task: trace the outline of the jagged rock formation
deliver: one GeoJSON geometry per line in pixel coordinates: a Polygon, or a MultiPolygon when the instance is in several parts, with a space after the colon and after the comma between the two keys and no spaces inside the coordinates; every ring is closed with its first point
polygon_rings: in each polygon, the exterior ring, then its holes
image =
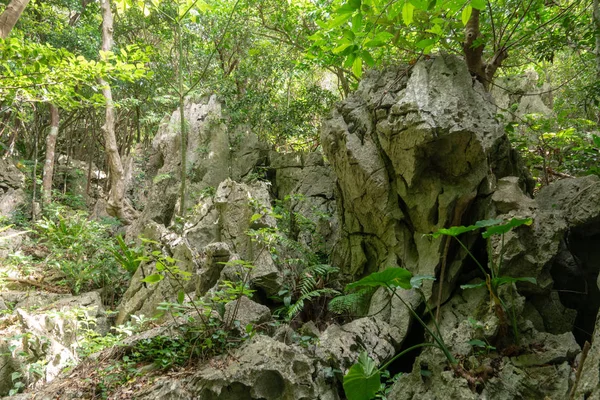
{"type": "Polygon", "coordinates": [[[100,296],[96,291],[77,296],[11,291],[3,291],[0,295],[0,311],[8,311],[8,303],[16,316],[16,324],[0,327],[0,348],[3,352],[0,356],[0,396],[6,396],[16,381],[39,386],[55,379],[65,367],[78,361],[79,357],[76,351],[83,334],[80,324],[82,320],[93,321],[86,328],[105,335],[109,328],[100,296]],[[40,375],[32,374],[23,374],[17,379],[13,379],[12,373],[32,370],[37,365],[38,370],[44,371],[40,375]]]}
{"type": "MultiPolygon", "coordinates": [[[[367,73],[358,91],[343,102],[323,125],[322,141],[330,167],[320,154],[271,154],[248,132],[237,142],[225,127],[217,101],[187,106],[186,113],[190,120],[190,187],[188,203],[193,207],[184,222],[173,219],[178,200],[178,160],[177,113],[164,125],[154,141],[155,155],[147,175],[154,181],[142,217],[128,229],[130,238],[141,234],[155,241],[162,255],[175,259],[179,268],[193,276],[182,286],[168,276],[157,284],[144,285],[141,278],[155,272],[155,260],[145,263],[137,272],[121,304],[117,323],[125,323],[132,314],[154,315],[159,302],[174,301],[180,288],[194,298],[212,295],[220,280],[238,280],[239,264],[226,262],[244,260],[256,266],[249,272],[249,282],[256,296],[222,306],[226,320],[237,311],[238,330],[249,324],[264,326],[252,339],[182,375],[158,376],[146,387],[135,389],[134,398],[199,398],[211,400],[340,400],[340,372],[345,373],[364,349],[379,366],[418,339],[429,340],[403,303],[380,288],[365,307],[369,315],[343,324],[307,323],[295,331],[294,323],[271,327],[274,296],[282,291],[286,273],[266,248],[247,234],[250,229],[274,228],[278,222],[271,203],[281,199],[283,206],[306,215],[314,224],[315,231],[292,238],[303,244],[321,244],[320,250],[339,266],[348,280],[391,266],[403,266],[415,274],[435,276],[443,282],[439,324],[442,337],[461,364],[454,372],[441,352],[428,346],[415,359],[407,358],[404,373],[387,396],[389,400],[456,399],[568,398],[574,382],[574,367],[583,341],[592,339],[577,332],[591,332],[600,302],[600,291],[596,282],[600,263],[600,179],[592,177],[560,181],[531,196],[532,182],[509,143],[490,97],[469,74],[462,60],[444,55],[420,62],[409,69],[367,73]],[[535,222],[491,239],[491,254],[478,233],[466,235],[463,242],[484,262],[499,258],[503,241],[501,276],[536,278],[537,285],[520,282],[499,288],[510,324],[492,306],[489,288],[459,288],[457,284],[480,282],[482,275],[456,243],[426,236],[440,228],[473,223],[479,219],[531,217],[535,222]],[[270,183],[254,180],[258,164],[265,166],[270,183]],[[441,265],[446,265],[445,278],[440,279],[441,265]],[[300,346],[294,336],[304,336],[300,346]]],[[[595,341],[584,364],[576,398],[598,398],[600,348],[595,341]]],[[[35,399],[73,399],[86,397],[82,389],[57,382],[38,392],[35,399]]],[[[174,335],[184,318],[126,339],[125,347],[158,335],[174,335]]],[[[420,313],[426,307],[417,291],[401,290],[400,297],[420,313]]],[[[426,301],[435,305],[439,287],[425,286],[426,301]]],[[[90,363],[75,370],[73,376],[83,377],[90,363]]]]}
{"type": "MultiPolygon", "coordinates": [[[[224,121],[220,104],[214,95],[205,103],[186,103],[184,113],[189,125],[187,155],[188,182],[186,204],[193,206],[199,197],[217,188],[221,182],[228,178],[239,180],[248,175],[256,166],[264,163],[269,149],[253,133],[240,129],[233,132],[229,131],[224,121]]],[[[163,122],[153,140],[147,176],[152,182],[144,212],[139,220],[137,229],[147,221],[154,221],[166,226],[170,225],[179,201],[179,194],[181,154],[181,144],[178,132],[179,122],[179,112],[174,112],[171,117],[163,122]]]]}
{"type": "MultiPolygon", "coordinates": [[[[444,239],[433,239],[423,235],[484,216],[478,210],[493,190],[497,179],[510,175],[519,176],[522,187],[530,189],[530,184],[516,154],[511,148],[502,126],[495,118],[495,105],[481,86],[473,82],[463,61],[451,56],[438,56],[406,70],[392,70],[370,73],[363,79],[357,92],[337,107],[330,119],[325,121],[322,132],[323,146],[337,177],[339,210],[341,225],[341,245],[338,249],[347,274],[354,277],[395,265],[405,267],[417,274],[436,275],[443,259],[444,239]]],[[[447,261],[451,279],[458,274],[451,255],[447,261]]]]}

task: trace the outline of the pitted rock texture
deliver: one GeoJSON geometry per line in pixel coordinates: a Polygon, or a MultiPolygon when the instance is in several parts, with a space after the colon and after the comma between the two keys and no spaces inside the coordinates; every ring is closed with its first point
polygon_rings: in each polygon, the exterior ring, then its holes
{"type": "Polygon", "coordinates": [[[511,148],[502,126],[495,118],[495,106],[483,88],[472,80],[463,61],[455,57],[442,55],[420,63],[407,70],[391,70],[367,74],[356,92],[338,106],[331,117],[324,122],[321,136],[326,155],[337,177],[339,218],[341,222],[341,244],[338,248],[347,275],[358,276],[393,265],[404,266],[416,274],[435,275],[442,259],[443,240],[423,236],[444,227],[472,222],[478,202],[486,202],[485,197],[493,191],[497,179],[509,175],[521,176],[521,186],[527,187],[530,183],[515,152],[511,148]]]}
{"type": "MultiPolygon", "coordinates": [[[[184,115],[188,127],[186,204],[191,208],[204,191],[216,189],[222,181],[228,178],[240,180],[251,172],[255,166],[263,164],[268,156],[267,146],[255,135],[248,130],[240,129],[230,132],[224,121],[220,103],[214,95],[202,102],[185,104],[184,115]]],[[[163,121],[153,141],[147,176],[152,182],[144,212],[138,223],[143,225],[144,221],[151,220],[169,226],[179,202],[179,198],[181,154],[180,123],[179,111],[175,111],[170,118],[163,121]]]]}

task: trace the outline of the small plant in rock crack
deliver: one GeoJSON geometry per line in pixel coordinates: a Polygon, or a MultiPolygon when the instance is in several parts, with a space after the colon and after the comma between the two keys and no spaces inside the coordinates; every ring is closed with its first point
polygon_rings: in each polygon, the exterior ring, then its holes
{"type": "MultiPolygon", "coordinates": [[[[254,327],[250,324],[242,328],[237,318],[242,297],[252,297],[253,291],[249,287],[250,273],[254,267],[251,263],[241,260],[233,260],[224,264],[237,269],[236,274],[239,279],[235,281],[222,280],[217,289],[209,293],[201,299],[193,299],[185,290],[184,282],[190,278],[190,273],[182,270],[176,265],[177,261],[171,257],[164,256],[160,250],[153,250],[147,258],[155,260],[156,273],[147,276],[141,280],[149,284],[155,284],[169,276],[169,283],[178,289],[176,302],[162,302],[157,309],[164,312],[168,312],[173,318],[180,317],[184,318],[185,323],[179,327],[180,332],[178,337],[169,342],[172,353],[178,355],[177,362],[171,363],[165,361],[167,357],[160,351],[153,352],[162,356],[155,360],[159,367],[164,368],[180,363],[182,359],[189,360],[193,355],[205,358],[221,353],[238,345],[254,335],[254,327]],[[230,312],[226,312],[226,306],[229,302],[234,304],[230,312]]],[[[147,243],[156,246],[158,242],[143,240],[147,243]]],[[[149,347],[157,347],[150,343],[149,347]]]]}
{"type": "Polygon", "coordinates": [[[536,279],[532,277],[512,277],[500,275],[502,267],[504,254],[504,235],[511,230],[523,225],[531,225],[533,219],[529,218],[522,219],[514,218],[507,222],[497,219],[479,221],[470,226],[457,226],[446,229],[442,229],[430,235],[435,238],[445,235],[454,238],[466,252],[482,272],[485,278],[484,282],[462,285],[461,288],[466,289],[486,286],[490,295],[491,304],[500,322],[503,326],[507,326],[509,322],[507,316],[510,315],[510,322],[512,326],[515,341],[519,341],[518,330],[514,309],[509,307],[499,294],[499,288],[505,285],[511,285],[517,282],[525,282],[537,284],[536,279]],[[462,241],[457,237],[464,233],[473,231],[485,228],[482,237],[487,240],[490,269],[486,270],[479,261],[462,241]],[[492,251],[490,238],[494,235],[501,235],[501,244],[498,260],[494,260],[492,251]]]}
{"type": "MultiPolygon", "coordinates": [[[[340,270],[336,267],[329,265],[313,246],[309,246],[300,239],[303,233],[313,235],[315,231],[315,223],[298,212],[293,211],[292,203],[304,200],[302,195],[287,196],[283,201],[276,202],[274,210],[263,206],[258,201],[252,201],[251,206],[256,210],[250,222],[256,221],[266,215],[272,216],[277,222],[277,227],[264,227],[249,230],[248,234],[254,242],[258,243],[268,250],[273,260],[283,271],[284,279],[283,288],[271,299],[282,304],[274,314],[289,322],[300,315],[303,320],[320,320],[327,311],[326,304],[331,298],[341,293],[333,287],[334,278],[340,270]]],[[[314,243],[318,248],[322,243],[314,243]]]]}
{"type": "Polygon", "coordinates": [[[408,290],[415,289],[424,297],[420,290],[423,280],[435,279],[430,276],[413,276],[411,272],[403,268],[395,267],[373,273],[362,279],[346,286],[346,290],[358,289],[367,287],[376,288],[383,287],[390,291],[392,295],[398,298],[412,315],[433,339],[433,343],[422,343],[411,347],[399,353],[378,369],[374,360],[370,358],[366,352],[361,353],[356,364],[352,365],[344,377],[343,382],[344,390],[348,400],[369,400],[375,397],[380,388],[381,375],[391,363],[408,352],[421,347],[435,347],[441,350],[449,363],[453,366],[457,365],[457,361],[451,353],[444,341],[438,325],[432,315],[431,311],[426,304],[427,310],[431,317],[434,326],[433,330],[429,327],[412,307],[397,292],[398,288],[408,290]]]}

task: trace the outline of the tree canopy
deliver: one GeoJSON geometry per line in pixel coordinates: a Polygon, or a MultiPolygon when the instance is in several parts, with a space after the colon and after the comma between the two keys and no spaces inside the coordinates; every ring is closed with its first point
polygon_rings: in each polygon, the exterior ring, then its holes
{"type": "MultiPolygon", "coordinates": [[[[110,85],[115,108],[115,142],[121,156],[127,155],[137,144],[148,145],[162,119],[185,104],[213,93],[224,103],[230,125],[248,127],[281,150],[318,149],[319,118],[329,111],[335,101],[348,95],[358,85],[366,69],[398,65],[410,66],[441,51],[463,57],[474,79],[493,92],[494,88],[508,90],[498,78],[521,74],[528,69],[537,72],[537,86],[547,85],[557,118],[537,134],[562,132],[582,120],[598,124],[600,91],[600,19],[597,0],[295,0],[114,0],[109,3],[115,20],[111,29],[113,45],[103,50],[101,3],[90,0],[2,0],[0,4],[0,145],[1,151],[32,160],[36,143],[44,139],[50,125],[50,105],[61,111],[57,151],[81,160],[91,156],[98,165],[106,166],[106,144],[98,136],[107,103],[104,88],[110,85]]],[[[589,123],[585,129],[579,123],[576,136],[592,146],[589,123]]],[[[542,126],[521,121],[520,126],[528,129],[542,126]]],[[[179,127],[185,147],[186,125],[179,127]]],[[[43,157],[48,150],[41,148],[36,157],[43,157]]],[[[512,133],[518,124],[512,123],[507,127],[512,133]]]]}

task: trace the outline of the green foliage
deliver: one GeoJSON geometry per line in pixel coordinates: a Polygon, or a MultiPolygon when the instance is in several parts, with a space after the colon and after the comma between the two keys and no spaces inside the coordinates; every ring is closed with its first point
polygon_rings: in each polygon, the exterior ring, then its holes
{"type": "MultiPolygon", "coordinates": [[[[485,278],[485,282],[463,285],[460,287],[464,289],[475,288],[485,286],[489,290],[490,296],[490,300],[495,307],[496,312],[501,323],[508,323],[507,319],[505,315],[510,313],[510,309],[499,295],[499,287],[506,285],[511,285],[517,282],[525,282],[537,285],[536,279],[532,277],[510,277],[500,276],[504,252],[504,235],[513,229],[524,225],[529,226],[534,221],[530,218],[521,219],[517,218],[513,218],[506,222],[502,220],[492,220],[478,221],[475,225],[469,226],[458,226],[447,229],[442,229],[430,236],[434,237],[438,237],[442,235],[453,237],[461,246],[480,269],[485,278]],[[460,234],[477,230],[482,228],[486,228],[481,237],[488,239],[492,236],[497,235],[501,236],[501,246],[498,260],[494,260],[492,255],[490,242],[488,240],[488,252],[490,265],[489,272],[485,269],[477,259],[458,237],[460,234]]],[[[518,328],[516,325],[516,317],[513,313],[511,320],[515,340],[519,341],[518,328]]]]}
{"type": "Polygon", "coordinates": [[[116,238],[118,248],[110,249],[109,250],[121,267],[125,270],[132,276],[137,270],[142,260],[143,252],[142,248],[136,247],[132,244],[127,244],[121,235],[118,235],[116,238]]]}
{"type": "Polygon", "coordinates": [[[548,117],[530,114],[525,116],[521,123],[511,124],[509,130],[511,141],[521,153],[539,186],[547,185],[554,180],[566,176],[579,176],[593,174],[600,175],[600,169],[597,165],[600,161],[600,143],[595,133],[597,129],[597,124],[589,120],[578,118],[548,117]]]}
{"type": "Polygon", "coordinates": [[[367,312],[370,298],[374,292],[374,288],[365,288],[358,291],[335,297],[328,303],[328,309],[335,314],[340,314],[361,315],[367,312]]]}
{"type": "Polygon", "coordinates": [[[377,370],[373,361],[364,353],[359,357],[359,361],[350,368],[344,378],[343,384],[346,396],[350,399],[357,400],[371,400],[380,389],[380,374],[396,359],[413,350],[420,347],[435,347],[441,350],[451,365],[456,365],[457,362],[444,342],[437,323],[434,318],[435,333],[428,326],[415,311],[397,292],[399,288],[416,290],[424,297],[420,289],[424,280],[430,280],[435,278],[427,276],[414,276],[408,270],[398,267],[391,267],[383,271],[373,273],[357,282],[347,285],[346,290],[362,288],[386,288],[394,296],[400,300],[413,316],[431,337],[434,343],[424,343],[413,346],[399,353],[377,370]]]}
{"type": "Polygon", "coordinates": [[[352,289],[364,287],[388,287],[392,288],[396,287],[400,287],[404,289],[411,289],[412,287],[411,283],[412,273],[403,268],[397,267],[391,267],[393,268],[388,268],[382,271],[373,273],[358,281],[347,285],[347,289],[352,289]]]}
{"type": "Polygon", "coordinates": [[[104,288],[109,291],[108,296],[119,295],[125,290],[126,278],[118,267],[114,257],[115,243],[111,237],[107,225],[93,220],[89,220],[86,212],[72,210],[66,207],[55,204],[48,208],[47,213],[36,225],[36,230],[42,243],[46,244],[52,254],[47,264],[62,273],[64,282],[74,294],[98,288],[104,288]]]}
{"type": "MultiPolygon", "coordinates": [[[[304,309],[305,303],[322,297],[329,297],[339,295],[340,292],[331,288],[323,287],[329,278],[330,274],[334,274],[338,272],[338,268],[323,264],[308,266],[303,271],[299,287],[300,295],[294,304],[288,304],[287,315],[286,314],[287,319],[291,320],[304,309]]],[[[285,294],[280,292],[280,295],[285,294]]]]}
{"type": "Polygon", "coordinates": [[[373,399],[380,388],[380,372],[374,362],[365,351],[361,352],[357,363],[350,368],[344,377],[343,386],[345,392],[348,400],[358,400],[373,399]]]}

